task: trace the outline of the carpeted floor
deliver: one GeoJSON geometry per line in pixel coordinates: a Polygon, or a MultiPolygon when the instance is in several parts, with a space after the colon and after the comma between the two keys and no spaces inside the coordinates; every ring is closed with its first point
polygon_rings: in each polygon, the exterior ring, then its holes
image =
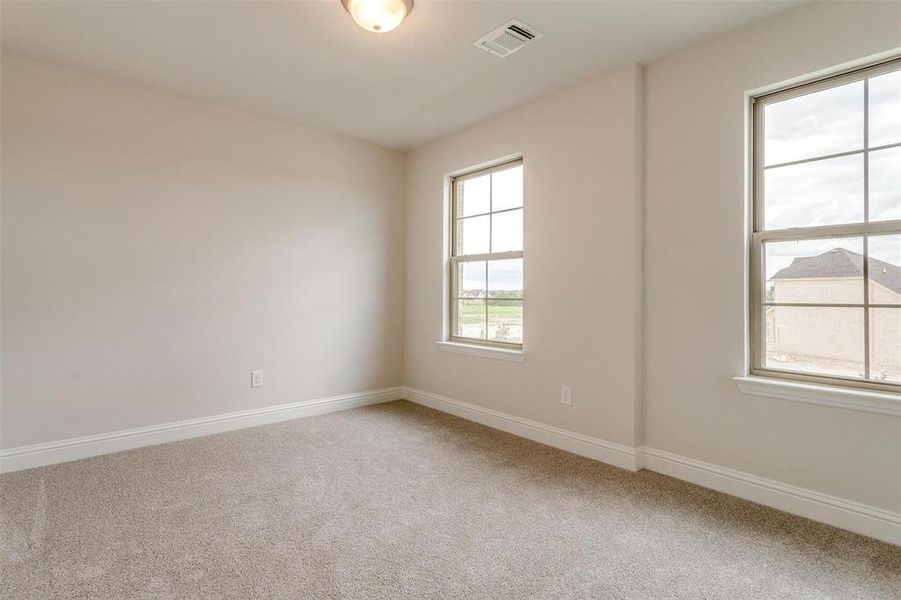
{"type": "Polygon", "coordinates": [[[0,476],[1,595],[6,598],[424,598],[725,598],[901,598],[901,549],[649,472],[629,473],[405,402],[395,402],[0,476]]]}

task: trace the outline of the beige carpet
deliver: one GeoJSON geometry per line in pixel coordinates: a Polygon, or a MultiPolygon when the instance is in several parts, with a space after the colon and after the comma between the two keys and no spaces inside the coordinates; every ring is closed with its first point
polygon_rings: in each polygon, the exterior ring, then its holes
{"type": "Polygon", "coordinates": [[[396,402],[0,476],[1,595],[7,598],[340,598],[723,598],[901,598],[901,549],[649,472],[629,473],[405,402],[396,402]]]}

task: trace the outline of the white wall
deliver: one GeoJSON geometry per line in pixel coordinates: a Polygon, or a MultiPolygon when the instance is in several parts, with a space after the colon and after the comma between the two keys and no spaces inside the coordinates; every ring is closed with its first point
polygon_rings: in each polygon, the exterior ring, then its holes
{"type": "Polygon", "coordinates": [[[537,101],[420,148],[409,155],[407,164],[406,257],[406,324],[405,381],[410,386],[622,444],[635,444],[638,317],[638,217],[636,160],[640,71],[628,67],[537,101]],[[441,352],[435,343],[442,335],[444,235],[444,179],[446,174],[513,154],[524,155],[524,262],[526,362],[520,364],[441,352]],[[572,408],[559,404],[560,384],[572,385],[574,398],[572,408]]]}
{"type": "Polygon", "coordinates": [[[730,378],[744,368],[744,97],[748,91],[901,46],[901,6],[897,3],[814,4],[660,60],[647,68],[643,95],[641,70],[630,66],[544,98],[409,153],[405,177],[400,156],[387,150],[72,71],[5,57],[3,64],[2,197],[3,448],[400,383],[621,444],[639,444],[886,509],[901,510],[901,419],[884,415],[741,395],[730,378]],[[516,152],[525,158],[526,362],[519,364],[440,352],[435,344],[442,332],[444,175],[516,152]],[[250,391],[248,371],[265,368],[266,387],[250,391]],[[558,402],[560,384],[572,385],[575,404],[569,409],[558,402]]]}
{"type": "Polygon", "coordinates": [[[731,378],[745,372],[744,169],[746,94],[750,91],[901,47],[901,3],[812,4],[655,62],[648,67],[641,93],[641,71],[629,67],[526,105],[411,152],[407,165],[405,382],[410,386],[619,443],[656,449],[893,511],[901,510],[901,418],[740,394],[731,378]],[[451,172],[520,151],[525,157],[526,363],[520,364],[442,353],[434,346],[442,332],[443,176],[451,172]],[[558,403],[559,384],[573,385],[575,405],[567,409],[558,403]],[[643,146],[634,137],[644,129],[643,146]]]}
{"type": "Polygon", "coordinates": [[[901,510],[901,418],[740,394],[729,377],[741,373],[744,365],[744,144],[745,92],[879,53],[901,46],[901,3],[857,3],[809,5],[761,24],[687,50],[648,66],[646,83],[647,176],[646,279],[646,443],[652,447],[894,511],[901,510]]]}
{"type": "Polygon", "coordinates": [[[400,384],[402,375],[403,157],[393,151],[79,72],[6,56],[2,59],[2,444],[5,448],[400,384]],[[250,390],[250,369],[264,369],[264,388],[250,390]]]}

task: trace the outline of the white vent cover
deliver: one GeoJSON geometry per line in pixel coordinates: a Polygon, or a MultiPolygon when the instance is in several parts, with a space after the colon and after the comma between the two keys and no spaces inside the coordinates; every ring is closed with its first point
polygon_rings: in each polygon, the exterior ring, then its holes
{"type": "Polygon", "coordinates": [[[506,57],[522,48],[530,42],[543,37],[542,33],[518,20],[513,19],[472,43],[477,47],[500,57],[506,57]]]}

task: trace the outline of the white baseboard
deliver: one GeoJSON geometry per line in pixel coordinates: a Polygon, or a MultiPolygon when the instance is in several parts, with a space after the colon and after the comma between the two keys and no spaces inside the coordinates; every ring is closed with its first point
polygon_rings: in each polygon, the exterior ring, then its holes
{"type": "Polygon", "coordinates": [[[749,474],[648,447],[641,447],[639,456],[641,467],[647,469],[787,512],[901,546],[901,514],[749,474]]]}
{"type": "Polygon", "coordinates": [[[404,398],[410,401],[531,440],[632,471],[637,471],[636,449],[631,447],[588,436],[475,405],[413,388],[403,387],[404,398]]]}
{"type": "Polygon", "coordinates": [[[9,472],[76,460],[126,450],[245,428],[397,400],[402,397],[402,387],[388,388],[297,402],[163,424],[28,446],[23,446],[0,451],[0,472],[9,472]]]}
{"type": "Polygon", "coordinates": [[[647,469],[787,512],[901,546],[901,514],[820,493],[648,447],[634,448],[587,436],[409,387],[404,387],[402,396],[410,401],[528,439],[632,471],[647,469]]]}
{"type": "Polygon", "coordinates": [[[86,458],[136,448],[397,400],[401,398],[528,439],[632,471],[644,468],[784,511],[901,546],[901,514],[805,489],[648,447],[635,448],[610,442],[409,387],[394,387],[243,411],[159,425],[9,449],[0,452],[0,472],[9,472],[86,458]]]}

